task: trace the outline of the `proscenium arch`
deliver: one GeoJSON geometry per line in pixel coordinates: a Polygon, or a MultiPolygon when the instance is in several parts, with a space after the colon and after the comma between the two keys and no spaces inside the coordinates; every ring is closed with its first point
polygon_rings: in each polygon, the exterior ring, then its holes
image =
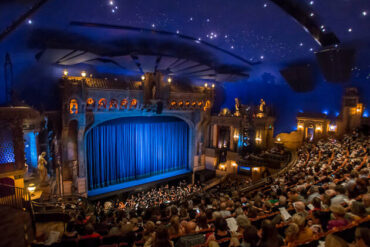
{"type": "Polygon", "coordinates": [[[179,119],[183,121],[188,125],[189,131],[188,141],[189,145],[188,154],[188,162],[187,166],[189,170],[194,170],[194,159],[195,151],[196,131],[194,122],[190,119],[179,114],[173,113],[166,113],[158,115],[159,114],[137,114],[127,115],[127,113],[124,115],[119,114],[99,113],[104,114],[105,119],[100,119],[85,129],[83,137],[83,155],[84,153],[83,161],[83,165],[84,173],[87,177],[87,147],[86,138],[90,131],[95,127],[106,122],[118,119],[134,117],[173,117],[179,119]],[[105,115],[112,115],[109,117],[105,115]]]}

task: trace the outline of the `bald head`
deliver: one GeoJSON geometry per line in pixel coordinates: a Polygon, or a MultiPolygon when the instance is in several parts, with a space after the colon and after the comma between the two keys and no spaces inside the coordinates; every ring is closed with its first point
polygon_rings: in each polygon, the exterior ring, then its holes
{"type": "Polygon", "coordinates": [[[190,222],[187,222],[186,227],[186,233],[194,233],[197,225],[196,224],[196,223],[192,221],[188,221],[190,222]]]}

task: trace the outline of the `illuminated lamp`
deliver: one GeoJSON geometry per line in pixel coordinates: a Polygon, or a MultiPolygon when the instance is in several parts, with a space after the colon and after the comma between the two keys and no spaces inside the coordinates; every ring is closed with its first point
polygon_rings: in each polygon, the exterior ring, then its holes
{"type": "Polygon", "coordinates": [[[172,82],[172,78],[170,77],[169,76],[167,80],[169,84],[172,82]]]}
{"type": "Polygon", "coordinates": [[[86,71],[82,71],[81,74],[82,77],[86,77],[87,73],[86,75],[86,71]]]}
{"type": "Polygon", "coordinates": [[[255,167],[251,170],[256,171],[258,172],[259,170],[259,168],[257,167],[255,167]]]}
{"type": "Polygon", "coordinates": [[[176,105],[176,101],[172,101],[171,104],[171,106],[175,106],[176,105]]]}
{"type": "Polygon", "coordinates": [[[188,102],[187,100],[185,103],[186,106],[189,106],[190,104],[189,100],[188,102]]]}
{"type": "Polygon", "coordinates": [[[94,104],[94,100],[92,98],[88,98],[87,100],[87,104],[90,105],[94,104]]]}
{"type": "Polygon", "coordinates": [[[361,111],[361,108],[357,108],[356,111],[358,113],[362,112],[361,111]]]}
{"type": "Polygon", "coordinates": [[[201,106],[202,105],[202,101],[198,101],[198,106],[201,106]]]}
{"type": "Polygon", "coordinates": [[[63,73],[64,76],[68,76],[68,70],[64,70],[63,73]]]}
{"type": "Polygon", "coordinates": [[[184,105],[183,104],[183,101],[179,101],[178,104],[180,106],[184,105]]]}
{"type": "Polygon", "coordinates": [[[31,196],[34,196],[34,191],[35,193],[36,188],[35,184],[32,183],[28,185],[30,186],[27,187],[27,189],[31,194],[31,196]]]}
{"type": "Polygon", "coordinates": [[[208,83],[206,83],[203,85],[207,88],[208,87],[208,83]]]}
{"type": "Polygon", "coordinates": [[[322,131],[322,127],[321,126],[317,126],[316,129],[316,131],[322,131]]]}
{"type": "Polygon", "coordinates": [[[233,167],[237,167],[237,163],[234,161],[232,162],[231,163],[231,164],[233,167]]]}
{"type": "Polygon", "coordinates": [[[215,88],[215,84],[213,82],[212,87],[213,88],[215,88]]]}
{"type": "Polygon", "coordinates": [[[143,74],[141,77],[141,80],[145,80],[145,76],[143,74]]]}
{"type": "Polygon", "coordinates": [[[260,141],[263,140],[259,137],[256,137],[255,139],[256,141],[260,141]]]}
{"type": "Polygon", "coordinates": [[[277,141],[280,142],[281,140],[280,136],[279,138],[278,136],[277,141]]]}
{"type": "Polygon", "coordinates": [[[221,163],[219,167],[220,169],[221,170],[225,170],[226,168],[225,164],[223,162],[222,165],[221,163]]]}
{"type": "Polygon", "coordinates": [[[191,104],[193,107],[196,106],[196,102],[194,100],[191,104]]]}
{"type": "Polygon", "coordinates": [[[334,132],[336,129],[336,125],[332,125],[334,124],[330,125],[329,126],[329,131],[330,131],[334,132]]]}
{"type": "Polygon", "coordinates": [[[299,129],[303,129],[304,126],[302,124],[298,124],[297,128],[299,129]]]}

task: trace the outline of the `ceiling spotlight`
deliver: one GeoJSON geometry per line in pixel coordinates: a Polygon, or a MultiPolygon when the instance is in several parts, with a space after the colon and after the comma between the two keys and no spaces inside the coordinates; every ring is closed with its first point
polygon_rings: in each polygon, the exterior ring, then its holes
{"type": "Polygon", "coordinates": [[[167,80],[169,84],[170,83],[172,82],[172,78],[170,77],[169,76],[167,80]]]}
{"type": "Polygon", "coordinates": [[[363,16],[367,16],[367,11],[363,11],[362,14],[363,16]]]}
{"type": "Polygon", "coordinates": [[[63,72],[64,76],[68,76],[68,70],[65,69],[63,72]]]}
{"type": "Polygon", "coordinates": [[[82,71],[81,74],[82,77],[86,77],[86,71],[82,71]]]}
{"type": "Polygon", "coordinates": [[[348,32],[352,32],[352,28],[350,28],[349,27],[348,32]]]}
{"type": "Polygon", "coordinates": [[[145,80],[145,75],[142,75],[141,78],[141,80],[145,80]]]}

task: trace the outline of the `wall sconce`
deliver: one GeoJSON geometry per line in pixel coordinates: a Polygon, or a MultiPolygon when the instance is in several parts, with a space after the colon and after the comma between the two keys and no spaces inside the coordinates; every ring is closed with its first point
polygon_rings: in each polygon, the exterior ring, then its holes
{"type": "Polygon", "coordinates": [[[64,76],[68,76],[68,70],[64,70],[63,73],[64,76]]]}
{"type": "Polygon", "coordinates": [[[232,162],[231,163],[231,164],[233,167],[237,167],[237,163],[234,161],[232,162]]]}
{"type": "Polygon", "coordinates": [[[277,142],[280,142],[281,140],[281,138],[279,136],[277,139],[277,142]]]}
{"type": "Polygon", "coordinates": [[[298,124],[297,129],[303,129],[305,127],[301,124],[298,124]]]}
{"type": "Polygon", "coordinates": [[[145,80],[145,75],[142,75],[141,78],[141,80],[145,80]]]}
{"type": "Polygon", "coordinates": [[[316,131],[322,131],[322,127],[320,126],[316,126],[316,131]]]}
{"type": "Polygon", "coordinates": [[[167,80],[169,84],[172,82],[172,78],[170,77],[169,76],[167,80]]]}
{"type": "Polygon", "coordinates": [[[86,71],[82,71],[81,74],[82,77],[86,77],[86,71]]]}
{"type": "Polygon", "coordinates": [[[329,131],[334,132],[336,129],[336,125],[329,125],[329,131]]]}
{"type": "Polygon", "coordinates": [[[207,88],[208,87],[208,83],[205,83],[204,86],[205,87],[207,88]]]}
{"type": "Polygon", "coordinates": [[[259,168],[257,167],[255,167],[251,170],[258,172],[259,170],[259,168]]]}
{"type": "Polygon", "coordinates": [[[225,164],[223,162],[221,165],[220,163],[219,169],[221,170],[225,170],[226,168],[225,164]]]}
{"type": "Polygon", "coordinates": [[[259,137],[256,137],[255,140],[257,142],[259,142],[263,140],[259,137]]]}
{"type": "Polygon", "coordinates": [[[212,87],[213,88],[215,88],[215,84],[213,82],[212,87]]]}
{"type": "Polygon", "coordinates": [[[31,196],[34,196],[34,192],[36,188],[35,184],[31,183],[31,185],[30,183],[27,189],[31,194],[31,196]]]}

